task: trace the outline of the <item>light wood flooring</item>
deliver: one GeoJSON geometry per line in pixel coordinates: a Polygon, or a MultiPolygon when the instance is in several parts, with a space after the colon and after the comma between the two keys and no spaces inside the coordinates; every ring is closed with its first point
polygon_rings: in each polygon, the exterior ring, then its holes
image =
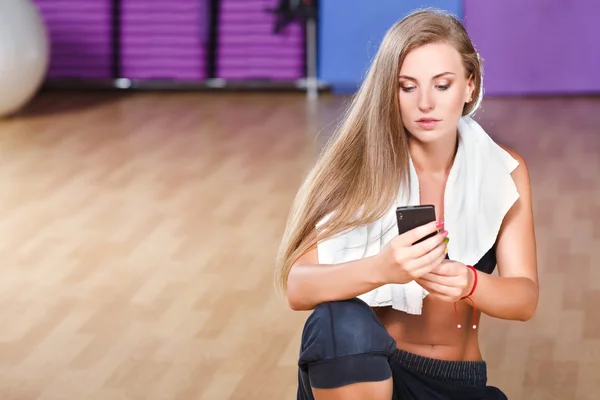
{"type": "MultiPolygon", "coordinates": [[[[302,94],[154,93],[129,95],[93,93],[43,93],[18,116],[0,122],[0,399],[5,400],[295,399],[296,361],[301,327],[307,314],[290,311],[273,290],[273,262],[290,202],[347,98],[327,95],[311,110],[302,94]]],[[[600,353],[600,132],[600,98],[506,99],[487,99],[477,118],[499,142],[515,148],[528,160],[533,185],[541,283],[541,301],[537,315],[528,324],[484,318],[481,328],[482,349],[489,364],[490,383],[501,387],[512,400],[599,399],[600,353]]]]}

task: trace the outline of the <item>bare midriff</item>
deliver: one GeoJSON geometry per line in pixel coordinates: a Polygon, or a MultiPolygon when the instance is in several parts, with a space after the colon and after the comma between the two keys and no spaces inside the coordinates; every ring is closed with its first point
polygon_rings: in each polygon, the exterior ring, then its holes
{"type": "MultiPolygon", "coordinates": [[[[373,309],[391,336],[395,339],[397,348],[409,352],[426,357],[445,360],[478,361],[482,360],[478,339],[478,328],[473,330],[473,308],[463,301],[457,302],[458,323],[454,309],[453,303],[446,302],[427,296],[424,300],[422,315],[414,315],[395,310],[390,307],[374,307],[373,309]],[[456,327],[460,322],[461,328],[456,327]]],[[[479,314],[477,314],[476,324],[478,324],[479,314]]]]}

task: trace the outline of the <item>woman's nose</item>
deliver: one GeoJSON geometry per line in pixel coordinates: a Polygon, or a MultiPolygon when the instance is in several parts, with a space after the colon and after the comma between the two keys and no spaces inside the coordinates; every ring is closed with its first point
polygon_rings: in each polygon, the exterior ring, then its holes
{"type": "Polygon", "coordinates": [[[432,94],[428,91],[422,91],[420,95],[418,106],[421,111],[424,112],[428,112],[434,109],[434,100],[432,94]]]}

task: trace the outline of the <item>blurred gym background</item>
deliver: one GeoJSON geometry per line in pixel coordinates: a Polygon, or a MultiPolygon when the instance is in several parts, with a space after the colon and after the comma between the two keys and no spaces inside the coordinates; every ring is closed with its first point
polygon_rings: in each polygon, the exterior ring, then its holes
{"type": "Polygon", "coordinates": [[[301,181],[361,80],[387,28],[410,11],[425,7],[443,8],[461,17],[484,60],[485,101],[475,117],[497,141],[513,148],[527,159],[532,179],[542,297],[537,315],[526,324],[484,318],[480,337],[492,384],[502,387],[511,399],[599,399],[596,379],[600,371],[600,270],[592,267],[600,255],[600,55],[598,48],[600,3],[590,0],[446,0],[430,1],[408,0],[4,0],[0,2],[0,198],[1,255],[0,282],[0,399],[294,399],[299,335],[307,313],[292,312],[273,289],[274,258],[289,207],[301,181]]]}

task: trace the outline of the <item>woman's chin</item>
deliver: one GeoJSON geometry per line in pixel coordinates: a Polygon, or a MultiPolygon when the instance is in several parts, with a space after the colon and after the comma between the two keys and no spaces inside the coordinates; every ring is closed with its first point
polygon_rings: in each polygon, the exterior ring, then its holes
{"type": "Polygon", "coordinates": [[[437,142],[444,139],[447,135],[440,128],[428,129],[423,129],[418,127],[414,127],[409,131],[412,138],[420,142],[425,143],[432,143],[437,142]]]}

